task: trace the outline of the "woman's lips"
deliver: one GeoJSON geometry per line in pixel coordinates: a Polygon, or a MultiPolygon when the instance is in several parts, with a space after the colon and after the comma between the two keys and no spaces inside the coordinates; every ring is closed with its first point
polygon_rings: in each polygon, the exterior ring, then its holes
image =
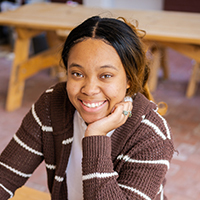
{"type": "Polygon", "coordinates": [[[93,112],[98,110],[102,108],[107,101],[107,100],[96,102],[89,102],[91,103],[82,100],[78,100],[80,101],[82,106],[84,109],[85,110],[89,112],[92,112],[93,110],[93,112]]]}
{"type": "Polygon", "coordinates": [[[97,102],[93,103],[89,103],[82,101],[82,102],[86,107],[91,108],[95,108],[100,106],[106,101],[97,102]]]}

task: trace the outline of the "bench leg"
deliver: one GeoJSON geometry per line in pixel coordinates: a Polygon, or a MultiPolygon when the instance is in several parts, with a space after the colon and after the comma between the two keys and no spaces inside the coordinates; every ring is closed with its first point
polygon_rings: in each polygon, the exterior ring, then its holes
{"type": "Polygon", "coordinates": [[[150,67],[150,71],[151,69],[150,73],[149,82],[148,81],[150,91],[152,92],[156,89],[158,80],[158,70],[160,67],[160,61],[161,53],[159,49],[155,49],[154,51],[153,49],[153,57],[150,67]]]}
{"type": "Polygon", "coordinates": [[[168,59],[166,47],[160,47],[161,55],[161,65],[163,72],[163,77],[164,79],[168,79],[169,77],[169,71],[168,62],[167,64],[168,59]]]}
{"type": "Polygon", "coordinates": [[[15,43],[15,48],[14,53],[15,51],[15,57],[12,68],[10,77],[8,91],[6,105],[6,110],[8,111],[12,111],[20,107],[22,102],[23,95],[24,89],[24,81],[19,81],[18,78],[19,74],[18,73],[19,69],[19,65],[28,58],[30,43],[30,39],[20,39],[18,37],[15,43]]]}
{"type": "Polygon", "coordinates": [[[192,75],[191,75],[189,83],[186,94],[187,97],[190,98],[194,95],[196,88],[198,79],[199,81],[200,79],[200,63],[196,62],[193,68],[192,75]]]}
{"type": "MultiPolygon", "coordinates": [[[[62,47],[65,41],[65,39],[63,38],[61,39],[57,34],[55,31],[48,31],[46,35],[48,43],[49,46],[52,47],[58,46],[60,48],[60,52],[59,52],[61,56],[61,53],[62,47]]],[[[58,77],[59,81],[66,81],[67,77],[66,76],[66,71],[63,65],[63,67],[59,66],[61,65],[56,65],[51,68],[51,75],[54,77],[58,77]]]]}

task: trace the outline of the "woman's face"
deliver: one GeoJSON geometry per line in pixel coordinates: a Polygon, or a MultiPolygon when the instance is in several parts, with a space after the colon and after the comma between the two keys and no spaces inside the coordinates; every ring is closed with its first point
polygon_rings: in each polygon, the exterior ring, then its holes
{"type": "Polygon", "coordinates": [[[69,53],[67,73],[67,91],[69,98],[71,102],[82,117],[85,122],[89,124],[100,119],[105,117],[110,114],[112,110],[116,104],[122,101],[125,96],[128,85],[125,71],[120,59],[115,49],[101,40],[97,39],[93,39],[89,38],[80,42],[73,46],[69,53]]]}

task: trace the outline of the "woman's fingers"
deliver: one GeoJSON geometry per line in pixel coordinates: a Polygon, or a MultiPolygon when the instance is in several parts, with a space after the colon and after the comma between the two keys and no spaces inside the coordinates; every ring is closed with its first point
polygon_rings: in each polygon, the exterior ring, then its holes
{"type": "Polygon", "coordinates": [[[118,104],[115,105],[115,108],[111,114],[106,118],[110,120],[110,124],[111,123],[115,124],[116,128],[123,124],[127,120],[132,109],[132,102],[128,101],[129,102],[122,102],[118,104]]]}
{"type": "Polygon", "coordinates": [[[115,108],[114,108],[112,113],[106,117],[95,122],[89,125],[86,131],[85,136],[94,135],[105,135],[110,131],[117,128],[123,124],[125,123],[129,116],[130,112],[132,109],[132,102],[122,102],[120,103],[115,105],[115,108]],[[127,112],[128,114],[125,113],[127,112]]]}
{"type": "Polygon", "coordinates": [[[132,109],[132,102],[128,101],[129,102],[123,102],[116,105],[116,110],[115,108],[116,112],[118,110],[119,113],[122,114],[123,118],[125,115],[125,118],[129,117],[129,115],[132,109]],[[122,108],[119,108],[120,107],[122,108]]]}
{"type": "Polygon", "coordinates": [[[128,101],[129,102],[125,102],[121,103],[123,104],[123,109],[121,114],[122,116],[122,124],[126,122],[126,121],[130,115],[132,108],[132,102],[128,101]]]}

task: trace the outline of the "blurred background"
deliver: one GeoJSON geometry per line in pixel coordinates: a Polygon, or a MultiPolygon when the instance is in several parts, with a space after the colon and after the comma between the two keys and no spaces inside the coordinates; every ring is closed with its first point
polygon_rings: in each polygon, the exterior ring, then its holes
{"type": "MultiPolygon", "coordinates": [[[[194,61],[167,47],[166,51],[169,74],[169,79],[163,79],[162,70],[158,70],[158,84],[156,89],[153,93],[156,102],[165,101],[168,105],[168,110],[165,116],[172,129],[175,146],[179,153],[175,153],[171,165],[170,169],[167,174],[167,183],[165,192],[169,200],[200,200],[200,109],[200,87],[199,82],[195,94],[192,98],[186,98],[186,91],[192,72],[194,61]]],[[[15,34],[13,30],[2,25],[0,28],[0,114],[0,152],[3,150],[18,128],[24,116],[29,110],[31,106],[39,97],[43,91],[59,81],[59,77],[52,74],[51,69],[47,69],[40,72],[28,79],[26,83],[22,107],[12,112],[6,112],[5,106],[10,73],[14,57],[13,48],[14,48],[15,34]]],[[[99,6],[105,8],[114,8],[140,10],[163,10],[200,13],[200,1],[198,0],[120,0],[100,0],[98,1],[90,0],[68,1],[67,3],[76,3],[83,4],[87,6],[99,6]]],[[[46,173],[44,164],[42,163],[25,185],[36,189],[47,192],[46,173]]],[[[33,55],[49,47],[45,39],[45,35],[41,35],[34,38],[33,37],[31,51],[33,55]]],[[[7,2],[1,0],[1,12],[13,9],[24,4],[37,2],[41,0],[15,0],[7,2]]],[[[66,3],[64,0],[51,0],[54,2],[66,3]]]]}

